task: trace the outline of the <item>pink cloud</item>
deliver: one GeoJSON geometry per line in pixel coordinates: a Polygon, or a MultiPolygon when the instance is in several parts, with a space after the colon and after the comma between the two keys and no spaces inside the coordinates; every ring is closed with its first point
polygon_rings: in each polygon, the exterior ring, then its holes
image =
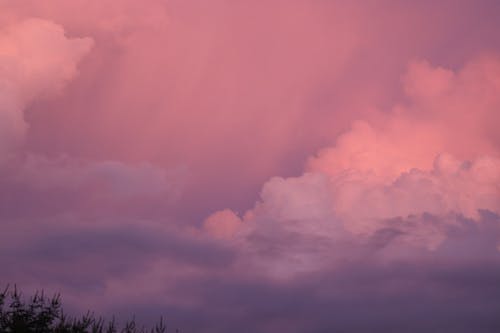
{"type": "Polygon", "coordinates": [[[37,98],[47,97],[61,92],[64,85],[77,74],[77,63],[92,48],[92,39],[85,38],[68,39],[65,35],[62,27],[49,21],[38,19],[28,19],[3,28],[0,32],[0,116],[1,120],[0,131],[1,144],[0,149],[0,158],[4,160],[11,147],[18,144],[24,137],[28,127],[24,115],[24,109],[37,98]]]}
{"type": "Polygon", "coordinates": [[[251,332],[370,331],[438,331],[469,332],[497,324],[498,292],[499,225],[500,73],[497,6],[487,1],[401,4],[394,2],[289,1],[79,0],[3,0],[0,7],[0,266],[9,268],[0,278],[33,288],[61,291],[73,309],[153,316],[158,309],[181,322],[186,331],[232,332],[247,328],[251,332]],[[448,321],[460,317],[455,326],[448,321]]]}
{"type": "MultiPolygon", "coordinates": [[[[488,133],[488,120],[495,117],[500,106],[500,87],[495,76],[491,74],[500,62],[489,59],[483,59],[467,65],[457,73],[440,68],[432,68],[426,63],[412,63],[403,81],[412,102],[394,107],[390,114],[380,114],[374,125],[363,122],[355,123],[351,130],[340,136],[335,146],[321,150],[318,155],[310,159],[305,173],[299,177],[273,178],[265,183],[255,207],[244,214],[235,238],[245,247],[253,248],[251,234],[295,233],[336,242],[352,237],[349,233],[364,237],[370,237],[388,226],[386,221],[397,218],[410,218],[408,226],[403,223],[397,228],[409,236],[401,237],[415,246],[435,250],[446,238],[444,225],[455,222],[447,217],[454,214],[477,220],[483,209],[500,215],[500,163],[498,145],[488,133]],[[414,227],[411,217],[429,214],[443,220],[440,226],[418,222],[414,227]],[[472,139],[475,150],[469,150],[468,144],[472,139]],[[458,160],[452,153],[463,158],[458,160]],[[466,109],[470,104],[475,109],[466,109]]],[[[274,270],[283,265],[287,266],[279,275],[287,275],[304,265],[304,269],[317,269],[326,262],[320,260],[317,252],[323,247],[319,245],[308,250],[303,248],[291,249],[289,254],[295,263],[271,260],[270,269],[274,270]]],[[[213,228],[218,223],[225,224],[220,211],[205,221],[213,228]]],[[[224,216],[230,215],[231,211],[224,211],[224,216]]]]}

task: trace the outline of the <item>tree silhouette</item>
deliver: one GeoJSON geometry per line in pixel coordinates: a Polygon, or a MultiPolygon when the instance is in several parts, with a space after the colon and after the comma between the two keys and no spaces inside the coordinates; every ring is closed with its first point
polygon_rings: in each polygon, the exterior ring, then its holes
{"type": "Polygon", "coordinates": [[[7,286],[0,294],[0,333],[145,333],[149,332],[154,333],[166,333],[166,327],[162,319],[149,330],[143,327],[138,328],[134,319],[128,322],[120,329],[116,324],[114,318],[110,321],[106,322],[102,317],[96,317],[93,313],[89,312],[81,317],[70,317],[64,314],[61,303],[59,294],[49,298],[43,292],[38,292],[26,302],[15,286],[12,290],[7,286]]]}

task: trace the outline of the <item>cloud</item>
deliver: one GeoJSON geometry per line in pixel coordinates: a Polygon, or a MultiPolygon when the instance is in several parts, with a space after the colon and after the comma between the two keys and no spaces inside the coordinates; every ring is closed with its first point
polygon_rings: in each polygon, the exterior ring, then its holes
{"type": "MultiPolygon", "coordinates": [[[[49,155],[42,152],[31,152],[28,147],[21,145],[29,134],[30,124],[27,119],[27,109],[31,110],[32,105],[42,99],[55,99],[61,96],[66,85],[77,76],[79,64],[95,45],[93,39],[88,37],[68,37],[63,27],[49,20],[34,18],[17,18],[4,27],[0,32],[0,148],[0,181],[3,185],[2,190],[2,215],[6,217],[18,214],[29,206],[32,214],[54,214],[86,207],[87,211],[101,210],[106,206],[147,197],[162,197],[166,204],[179,194],[183,177],[181,169],[167,171],[144,161],[130,164],[116,160],[94,160],[72,156],[63,153],[49,155]]],[[[64,112],[71,113],[71,109],[64,112]]]]}
{"type": "Polygon", "coordinates": [[[21,5],[18,1],[6,0],[1,3],[4,8],[4,13],[11,14],[6,16],[12,20],[19,19],[20,16],[27,16],[44,17],[59,23],[71,30],[75,28],[86,29],[90,27],[105,32],[110,35],[114,34],[121,37],[129,35],[138,29],[154,30],[164,28],[168,20],[166,8],[164,2],[157,0],[149,0],[147,7],[133,0],[126,0],[122,1],[118,4],[112,0],[94,1],[89,2],[81,0],[76,0],[69,3],[63,0],[53,0],[43,3],[33,0],[26,0],[21,5]],[[71,14],[78,11],[79,15],[73,15],[71,14]]]}
{"type": "Polygon", "coordinates": [[[32,150],[52,154],[84,155],[90,159],[106,159],[126,161],[148,161],[166,168],[186,165],[193,171],[185,201],[178,209],[185,215],[194,214],[199,218],[220,204],[247,206],[259,183],[274,174],[280,174],[291,158],[297,166],[303,155],[302,148],[310,145],[308,133],[313,131],[309,122],[309,102],[316,97],[316,84],[327,76],[338,78],[358,42],[358,26],[352,28],[344,13],[363,15],[349,6],[340,12],[330,10],[336,20],[325,20],[322,9],[313,4],[299,3],[284,6],[278,1],[249,5],[216,1],[209,6],[202,2],[164,1],[149,0],[147,6],[131,1],[72,1],[51,0],[46,2],[28,1],[21,4],[15,1],[4,2],[7,9],[19,16],[31,15],[48,18],[63,25],[70,35],[91,36],[95,42],[93,50],[81,65],[81,75],[58,100],[38,102],[30,114],[30,131],[26,144],[32,150]],[[221,174],[232,178],[221,186],[218,180],[221,174]],[[296,129],[304,125],[305,134],[295,138],[296,129]],[[218,186],[217,195],[210,195],[209,189],[218,186]],[[234,191],[244,192],[246,197],[231,195],[234,191]],[[256,26],[252,17],[256,17],[261,23],[256,26]],[[251,159],[256,154],[262,155],[261,159],[251,159]],[[193,208],[192,201],[200,203],[193,208]]]}
{"type": "Polygon", "coordinates": [[[214,236],[218,238],[232,238],[237,231],[241,227],[242,221],[235,213],[228,209],[224,209],[226,210],[219,211],[213,214],[207,218],[204,224],[205,230],[214,236]]]}
{"type": "MultiPolygon", "coordinates": [[[[159,214],[175,202],[181,193],[186,173],[183,168],[165,170],[148,162],[129,163],[117,160],[84,158],[63,153],[52,154],[31,150],[24,142],[30,134],[32,106],[43,100],[60,98],[69,82],[77,77],[79,64],[95,44],[92,38],[68,37],[62,26],[48,20],[35,18],[15,18],[0,30],[0,210],[2,253],[1,264],[12,268],[12,274],[6,275],[1,280],[10,279],[31,283],[30,275],[38,277],[38,282],[65,285],[88,290],[102,290],[98,272],[114,275],[128,269],[132,258],[138,253],[136,264],[140,264],[144,256],[154,253],[185,262],[196,260],[196,251],[208,253],[200,243],[189,243],[174,235],[165,234],[153,244],[153,232],[140,235],[140,230],[128,231],[123,225],[138,217],[145,219],[159,214]],[[76,279],[66,273],[77,270],[83,260],[93,268],[76,279]],[[123,250],[132,245],[131,253],[118,263],[121,254],[114,251],[118,245],[123,250]],[[116,265],[108,268],[99,258],[116,261],[116,265]],[[25,266],[35,270],[40,270],[40,274],[30,273],[26,276],[25,266]]],[[[71,108],[64,107],[59,111],[71,113],[71,108]]]]}
{"type": "MultiPolygon", "coordinates": [[[[146,301],[135,306],[123,305],[117,307],[123,312],[138,311],[143,319],[153,319],[161,307],[172,317],[171,324],[192,331],[204,330],[211,332],[241,330],[245,332],[270,332],[283,329],[293,332],[344,330],[348,331],[373,332],[402,331],[417,332],[438,330],[442,332],[467,332],[471,330],[494,332],[499,326],[497,315],[499,289],[496,282],[500,275],[497,265],[500,255],[496,248],[500,233],[500,221],[498,215],[483,211],[477,221],[454,215],[455,225],[446,225],[441,218],[430,215],[390,221],[386,227],[365,241],[353,236],[348,242],[332,242],[321,252],[312,255],[311,248],[319,250],[318,238],[306,243],[307,235],[299,234],[291,240],[285,232],[267,233],[268,239],[261,244],[282,252],[275,258],[272,252],[262,252],[258,262],[271,261],[270,265],[281,266],[289,254],[302,246],[303,252],[309,249],[310,259],[316,259],[320,256],[329,260],[318,270],[302,271],[277,278],[248,260],[248,253],[236,259],[244,263],[240,266],[236,262],[228,269],[215,273],[184,277],[176,283],[176,289],[165,291],[168,299],[151,304],[146,301]],[[411,244],[402,238],[411,235],[411,225],[433,223],[444,228],[445,239],[439,248],[431,251],[411,244]],[[406,229],[399,229],[398,224],[404,224],[406,229]]],[[[296,260],[290,264],[300,265],[296,260]]]]}
{"type": "MultiPolygon", "coordinates": [[[[479,221],[481,210],[500,214],[500,162],[497,144],[488,133],[488,121],[497,116],[500,105],[500,88],[495,69],[499,67],[500,61],[486,58],[470,63],[457,73],[440,68],[432,68],[427,62],[413,62],[403,80],[410,103],[395,106],[389,114],[379,114],[374,123],[356,122],[350,130],[339,137],[335,146],[322,150],[308,161],[306,172],[302,176],[286,178],[271,178],[262,188],[259,202],[243,215],[240,223],[233,222],[239,229],[233,238],[240,246],[258,254],[258,261],[270,263],[267,269],[281,277],[303,271],[320,269],[331,264],[328,253],[339,243],[387,237],[408,243],[408,246],[435,251],[447,240],[447,229],[457,224],[457,216],[479,221]],[[470,140],[475,140],[473,152],[466,143],[470,140]],[[467,109],[462,105],[471,105],[473,100],[475,109],[467,109]]],[[[223,216],[235,216],[229,210],[211,215],[205,223],[211,226],[224,225],[223,216]]]]}
{"type": "Polygon", "coordinates": [[[65,84],[76,75],[78,62],[92,48],[92,40],[88,38],[67,38],[62,27],[50,21],[39,19],[27,19],[3,28],[0,33],[0,159],[4,160],[6,156],[24,137],[28,127],[24,115],[24,109],[36,99],[50,96],[59,93],[65,84]]]}
{"type": "Polygon", "coordinates": [[[0,278],[27,288],[61,292],[71,311],[93,310],[123,318],[134,313],[142,320],[167,315],[170,325],[186,331],[228,332],[433,331],[498,331],[499,229],[499,70],[498,7],[489,1],[400,4],[390,1],[355,3],[328,1],[295,2],[279,1],[125,0],[121,1],[3,0],[0,7],[0,266],[10,268],[0,278]]]}
{"type": "Polygon", "coordinates": [[[62,214],[76,214],[77,216],[112,215],[130,216],[156,214],[161,207],[167,207],[175,203],[182,192],[187,172],[181,169],[166,170],[147,163],[128,164],[117,161],[91,161],[74,158],[68,156],[50,157],[32,154],[19,159],[12,161],[0,169],[0,182],[2,186],[0,195],[3,199],[0,204],[2,208],[0,215],[4,218],[13,218],[23,216],[39,217],[56,216],[62,214]],[[27,206],[31,207],[29,211],[24,210],[27,206]]]}
{"type": "Polygon", "coordinates": [[[0,30],[0,162],[0,182],[3,186],[0,191],[2,211],[1,215],[5,218],[12,218],[19,215],[43,216],[67,212],[74,213],[84,209],[87,213],[100,212],[125,205],[132,200],[160,198],[167,204],[178,195],[183,181],[183,173],[180,169],[167,171],[145,162],[129,164],[115,160],[92,160],[70,156],[66,154],[49,155],[29,151],[22,143],[29,134],[28,130],[30,125],[26,119],[26,114],[31,105],[41,99],[56,98],[61,95],[63,88],[78,75],[78,64],[90,51],[94,44],[91,38],[67,37],[62,26],[48,20],[29,18],[12,22],[0,30]],[[30,206],[29,213],[25,208],[30,206]]]}

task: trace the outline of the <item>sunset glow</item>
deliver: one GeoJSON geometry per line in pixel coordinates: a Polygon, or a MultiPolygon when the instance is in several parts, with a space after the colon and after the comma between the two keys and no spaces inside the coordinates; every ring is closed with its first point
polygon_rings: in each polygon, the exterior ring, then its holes
{"type": "Polygon", "coordinates": [[[203,0],[0,0],[0,286],[14,283],[28,291],[60,292],[71,312],[95,311],[107,317],[135,318],[144,323],[164,316],[169,327],[180,327],[182,332],[302,333],[321,332],[500,332],[500,2],[491,0],[447,1],[203,0]]]}

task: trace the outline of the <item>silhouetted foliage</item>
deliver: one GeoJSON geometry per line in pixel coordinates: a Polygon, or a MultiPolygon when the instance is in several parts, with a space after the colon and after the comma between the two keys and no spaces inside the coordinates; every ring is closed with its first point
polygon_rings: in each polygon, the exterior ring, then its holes
{"type": "Polygon", "coordinates": [[[0,294],[0,333],[145,333],[149,332],[154,333],[166,333],[166,327],[162,320],[149,330],[143,327],[138,328],[134,320],[127,322],[122,329],[117,327],[114,319],[108,322],[90,312],[79,318],[70,317],[64,314],[61,306],[60,295],[56,295],[51,298],[46,297],[43,292],[38,292],[26,302],[15,286],[12,290],[8,286],[0,294]]]}

